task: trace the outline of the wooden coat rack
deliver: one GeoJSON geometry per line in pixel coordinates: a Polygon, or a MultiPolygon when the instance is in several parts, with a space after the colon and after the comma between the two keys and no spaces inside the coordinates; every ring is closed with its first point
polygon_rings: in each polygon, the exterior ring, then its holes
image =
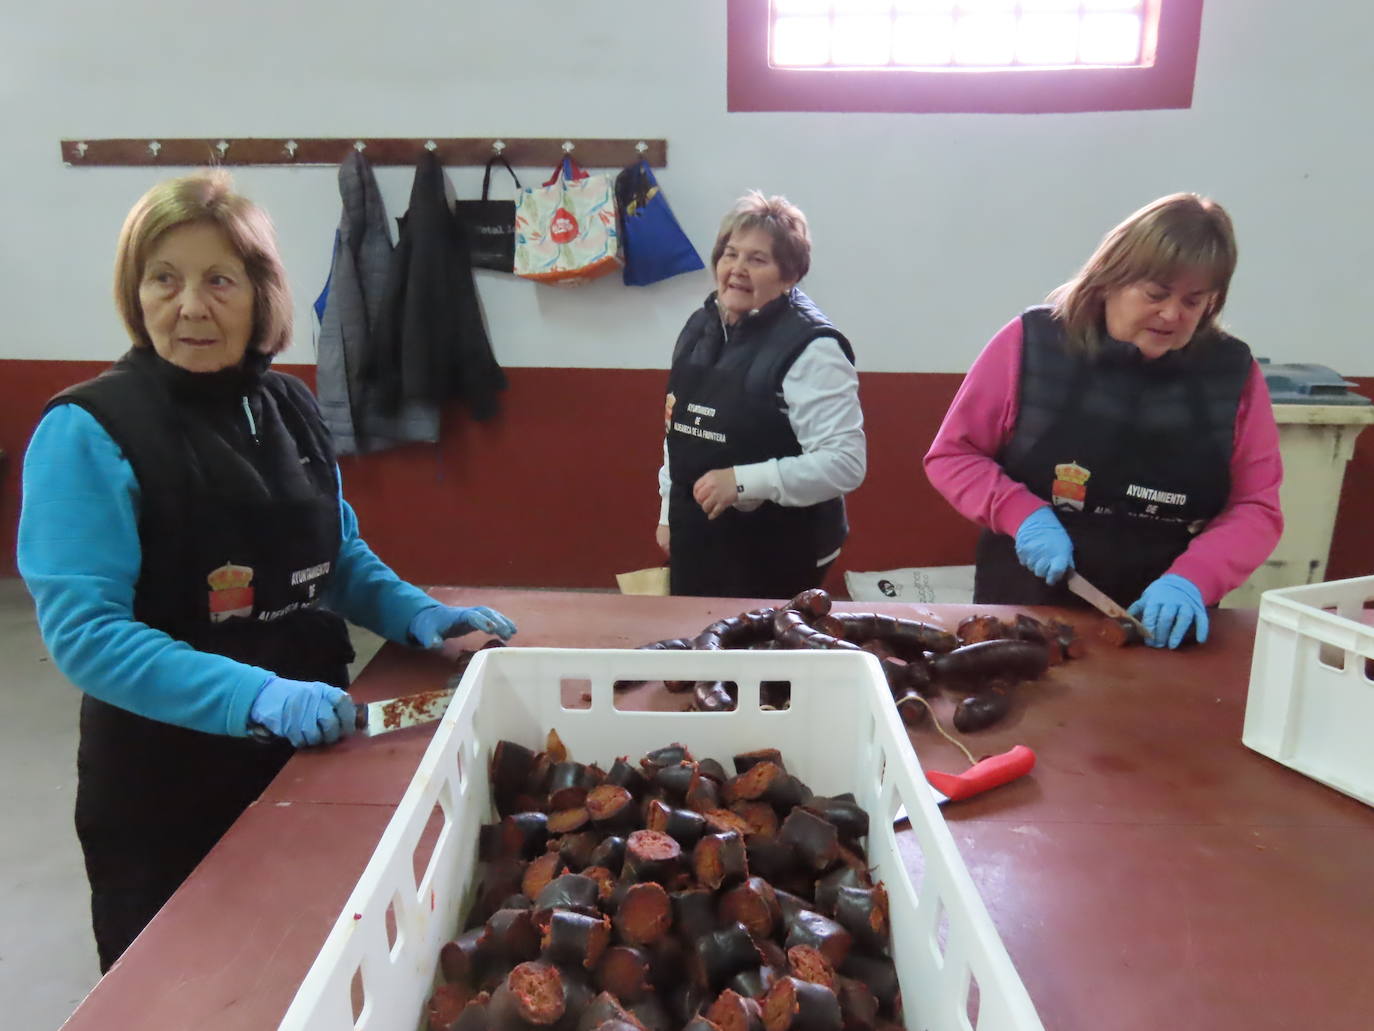
{"type": "Polygon", "coordinates": [[[435,152],[445,166],[481,166],[498,153],[515,167],[551,167],[567,155],[584,167],[623,167],[642,157],[653,167],[666,167],[667,143],[664,139],[454,138],[218,138],[204,139],[169,138],[61,140],[61,159],[70,167],[124,166],[273,165],[338,165],[351,150],[360,149],[372,165],[413,165],[423,149],[435,152]]]}

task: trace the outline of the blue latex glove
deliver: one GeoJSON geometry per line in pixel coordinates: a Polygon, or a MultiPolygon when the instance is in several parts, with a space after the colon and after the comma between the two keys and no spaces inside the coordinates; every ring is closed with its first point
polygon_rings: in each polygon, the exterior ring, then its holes
{"type": "Polygon", "coordinates": [[[517,631],[515,624],[499,612],[486,606],[464,607],[437,605],[422,610],[413,617],[409,629],[410,635],[424,648],[438,648],[444,640],[476,630],[507,640],[517,631]]]}
{"type": "Polygon", "coordinates": [[[250,710],[250,724],[262,727],[275,736],[287,739],[296,747],[334,743],[354,731],[356,709],[351,697],[341,689],[320,682],[306,682],[274,677],[261,689],[250,710]]]}
{"type": "Polygon", "coordinates": [[[1152,636],[1147,643],[1154,647],[1177,648],[1183,641],[1190,627],[1195,626],[1195,636],[1198,643],[1203,643],[1207,640],[1209,624],[1206,608],[1199,590],[1192,582],[1181,576],[1166,573],[1149,585],[1140,598],[1129,607],[1128,612],[1140,620],[1152,636]]]}
{"type": "Polygon", "coordinates": [[[1073,543],[1051,508],[1047,506],[1035,510],[1022,522],[1015,535],[1015,549],[1018,560],[1029,570],[1050,584],[1058,583],[1073,564],[1073,543]]]}

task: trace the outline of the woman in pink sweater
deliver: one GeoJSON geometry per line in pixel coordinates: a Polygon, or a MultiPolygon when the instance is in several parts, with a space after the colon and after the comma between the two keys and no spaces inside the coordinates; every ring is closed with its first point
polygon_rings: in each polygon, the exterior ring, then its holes
{"type": "Polygon", "coordinates": [[[974,601],[984,603],[1069,605],[1078,602],[1061,583],[1071,567],[1142,618],[1156,647],[1177,647],[1189,634],[1207,640],[1207,608],[1248,578],[1273,550],[1283,529],[1278,492],[1282,476],[1277,430],[1262,373],[1245,344],[1217,325],[1237,258],[1232,222],[1219,204],[1192,194],[1175,194],[1142,207],[1108,234],[1077,276],[1051,294],[1048,305],[1029,309],[998,331],[971,368],[923,462],[929,479],[960,513],[984,527],[977,549],[974,601]]]}

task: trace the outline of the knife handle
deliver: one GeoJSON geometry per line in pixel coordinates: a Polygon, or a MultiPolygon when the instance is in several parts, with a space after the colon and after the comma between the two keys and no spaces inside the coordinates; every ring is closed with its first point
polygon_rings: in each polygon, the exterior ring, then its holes
{"type": "Polygon", "coordinates": [[[248,729],[249,736],[256,741],[263,744],[269,744],[278,741],[285,740],[274,734],[261,724],[251,723],[248,729]]]}
{"type": "Polygon", "coordinates": [[[1031,770],[1035,763],[1035,754],[1028,746],[1018,745],[1006,752],[983,759],[962,773],[956,775],[935,771],[926,771],[926,777],[929,783],[952,801],[965,799],[1019,778],[1031,770]]]}

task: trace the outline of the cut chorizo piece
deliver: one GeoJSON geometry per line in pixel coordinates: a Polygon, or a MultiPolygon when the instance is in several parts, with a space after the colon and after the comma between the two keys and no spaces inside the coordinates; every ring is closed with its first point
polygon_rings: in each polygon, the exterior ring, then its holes
{"type": "Polygon", "coordinates": [[[760,954],[748,929],[743,923],[737,921],[692,939],[689,949],[689,967],[694,983],[714,993],[722,989],[731,977],[744,970],[759,966],[761,962],[760,954]]]}
{"type": "Polygon", "coordinates": [[[554,764],[550,772],[548,791],[550,808],[554,811],[583,806],[588,792],[599,782],[591,767],[582,763],[571,761],[562,761],[554,764]]]}
{"type": "Polygon", "coordinates": [[[744,970],[732,977],[728,983],[728,988],[747,998],[761,1000],[777,978],[786,972],[780,968],[765,963],[756,968],[744,970]]]}
{"type": "Polygon", "coordinates": [[[722,991],[708,1008],[705,1015],[709,1020],[723,1031],[762,1031],[762,1009],[757,999],[743,995],[727,987],[722,991]]]}
{"type": "Polygon", "coordinates": [[[749,838],[750,826],[743,816],[739,815],[731,809],[714,809],[702,812],[708,829],[714,833],[720,833],[734,831],[749,838]]]}
{"type": "Polygon", "coordinates": [[[839,860],[839,831],[836,825],[806,807],[799,806],[793,808],[781,825],[777,838],[785,844],[792,846],[804,864],[816,871],[824,871],[834,866],[839,860]]]}
{"type": "Polygon", "coordinates": [[[804,809],[818,814],[821,818],[835,826],[843,840],[852,842],[867,835],[869,827],[869,815],[857,802],[851,793],[833,796],[812,796],[805,804],[804,809]]]}
{"type": "Polygon", "coordinates": [[[653,989],[650,980],[650,955],[643,947],[628,945],[614,945],[606,949],[597,966],[594,979],[597,986],[625,1004],[634,1003],[653,989]]]}
{"type": "Polygon", "coordinates": [[[706,774],[698,763],[698,768],[694,769],[684,797],[684,805],[693,811],[703,813],[721,807],[721,788],[724,778],[717,779],[706,774]]]}
{"type": "Polygon", "coordinates": [[[802,910],[785,919],[786,933],[783,948],[790,949],[798,944],[816,947],[836,969],[840,969],[851,951],[853,935],[837,922],[813,910],[802,910]]]}
{"type": "Polygon", "coordinates": [[[533,859],[542,852],[548,839],[548,814],[541,811],[525,811],[507,815],[498,823],[496,851],[499,856],[508,858],[533,859]]]}
{"type": "Polygon", "coordinates": [[[813,894],[814,908],[825,915],[834,916],[835,906],[840,887],[868,887],[870,883],[865,868],[843,863],[816,880],[813,894]]]}
{"type": "Polygon", "coordinates": [[[712,891],[717,891],[724,886],[732,885],[747,878],[748,874],[747,856],[743,837],[735,832],[705,835],[698,840],[693,850],[692,865],[697,880],[712,891]]]}
{"type": "Polygon", "coordinates": [[[844,885],[839,887],[836,893],[832,915],[836,921],[853,935],[855,945],[862,950],[878,953],[887,948],[890,937],[890,921],[889,900],[885,887],[880,883],[871,887],[859,885],[844,885]]]}
{"type": "Polygon", "coordinates": [[[654,771],[665,766],[676,765],[684,761],[690,761],[694,758],[686,746],[677,742],[648,752],[640,760],[640,764],[647,774],[652,775],[654,771]]]}
{"type": "Polygon", "coordinates": [[[535,911],[542,914],[557,907],[595,915],[599,912],[600,886],[596,880],[579,873],[565,873],[547,883],[535,897],[535,911]]]}
{"type": "Polygon", "coordinates": [[[548,884],[566,870],[566,863],[557,852],[547,852],[526,865],[521,882],[521,890],[529,898],[536,899],[548,884]]]}
{"type": "Polygon", "coordinates": [[[445,981],[456,984],[474,986],[480,983],[488,958],[481,941],[486,929],[484,925],[466,931],[442,946],[439,955],[439,968],[445,981]]]}
{"type": "Polygon", "coordinates": [[[759,800],[746,800],[733,803],[729,808],[747,823],[749,829],[745,836],[775,837],[781,824],[776,811],[770,804],[759,800]]]}
{"type": "Polygon", "coordinates": [[[594,830],[588,829],[566,834],[556,840],[556,850],[567,866],[570,872],[580,872],[587,866],[591,865],[591,857],[600,843],[601,835],[594,830]]]}
{"type": "Polygon", "coordinates": [[[623,785],[608,782],[597,786],[588,793],[585,808],[593,824],[603,833],[629,829],[633,827],[636,816],[635,800],[631,791],[623,785]]]}
{"type": "Polygon", "coordinates": [[[682,849],[678,841],[670,835],[661,831],[642,829],[631,833],[626,840],[622,876],[635,881],[666,881],[679,871],[682,849]]]}
{"type": "Polygon", "coordinates": [[[617,835],[608,835],[600,841],[589,857],[589,865],[607,868],[614,874],[618,875],[622,867],[626,845],[625,839],[617,835]]]}
{"type": "Polygon", "coordinates": [[[515,797],[526,792],[528,783],[536,764],[537,757],[534,751],[513,741],[499,740],[494,748],[489,765],[489,781],[498,813],[504,815],[513,811],[513,804],[515,797]]]}
{"type": "Polygon", "coordinates": [[[893,961],[885,956],[876,956],[852,951],[838,969],[842,977],[852,977],[868,987],[878,1001],[881,1015],[891,1020],[901,1020],[902,1008],[900,986],[893,961]]]}
{"type": "Polygon", "coordinates": [[[684,849],[693,848],[706,829],[705,818],[699,813],[689,809],[670,806],[661,801],[655,801],[650,803],[647,809],[645,822],[647,830],[661,832],[671,837],[684,849]]]}
{"type": "Polygon", "coordinates": [[[428,1027],[434,1031],[452,1031],[462,1012],[468,1005],[473,995],[472,991],[464,986],[446,983],[438,986],[428,1000],[426,1010],[428,1021],[428,1027]]]}
{"type": "Polygon", "coordinates": [[[692,888],[670,894],[674,932],[681,937],[690,939],[714,929],[717,924],[716,909],[717,897],[713,891],[702,888],[692,888]]]}
{"type": "Polygon", "coordinates": [[[770,762],[781,769],[785,768],[781,754],[778,749],[766,748],[736,754],[731,758],[737,775],[741,774],[761,762],[770,762]]]}
{"type": "Polygon", "coordinates": [[[492,995],[488,1007],[488,1018],[493,1027],[504,1030],[537,1027],[548,1027],[560,1021],[568,1007],[566,980],[557,967],[546,963],[526,962],[515,966],[492,995]]]}
{"type": "Polygon", "coordinates": [[[1114,647],[1122,647],[1143,644],[1144,638],[1134,622],[1128,619],[1114,619],[1108,618],[1103,621],[1099,629],[1099,635],[1103,641],[1114,647]]]}
{"type": "Polygon", "coordinates": [[[642,881],[629,886],[617,907],[614,918],[614,927],[623,942],[633,945],[649,945],[663,937],[668,931],[672,923],[671,901],[667,892],[661,884],[651,881],[642,881]]]}
{"type": "Polygon", "coordinates": [[[855,979],[839,975],[836,993],[841,1009],[845,1031],[873,1031],[878,1021],[879,1006],[876,998],[866,985],[855,979]]]}
{"type": "Polygon", "coordinates": [[[812,946],[796,945],[786,951],[787,967],[791,975],[801,980],[822,985],[834,992],[837,990],[837,976],[834,967],[819,949],[812,946]]]}
{"type": "Polygon", "coordinates": [[[589,971],[595,967],[610,944],[611,926],[609,919],[601,915],[594,916],[569,910],[555,909],[549,914],[540,942],[540,953],[543,959],[560,966],[579,966],[589,971]]]}
{"type": "Polygon", "coordinates": [[[717,905],[717,914],[722,923],[742,923],[754,938],[761,940],[771,938],[776,927],[780,926],[782,915],[774,887],[767,880],[758,876],[750,876],[745,882],[730,889],[720,896],[717,905]]]}
{"type": "Polygon", "coordinates": [[[490,967],[508,968],[519,962],[536,959],[539,952],[540,936],[531,909],[500,909],[486,921],[478,946],[488,958],[490,967]]]}
{"type": "Polygon", "coordinates": [[[586,806],[580,805],[567,809],[559,810],[549,814],[546,826],[550,835],[561,835],[574,832],[584,827],[589,823],[590,816],[586,806]]]}
{"type": "Polygon", "coordinates": [[[646,1031],[677,1031],[677,1027],[662,1000],[657,994],[649,994],[629,1006],[629,1011],[646,1031]]]}
{"type": "Polygon", "coordinates": [[[647,786],[648,780],[643,772],[637,767],[629,762],[628,757],[621,757],[616,759],[607,773],[605,784],[621,787],[629,791],[632,796],[637,796],[643,792],[647,786]]]}
{"type": "Polygon", "coordinates": [[[956,626],[955,635],[961,645],[976,643],[986,641],[1010,638],[1014,636],[1011,627],[995,616],[984,614],[975,614],[965,618],[956,626]]]}
{"type": "Polygon", "coordinates": [[[613,993],[603,990],[590,1001],[579,1017],[575,1031],[595,1031],[610,1024],[622,1025],[632,1029],[643,1029],[638,1021],[613,993]]]}
{"type": "Polygon", "coordinates": [[[834,992],[823,986],[789,976],[778,979],[769,990],[762,1003],[763,1020],[766,1031],[842,1031],[843,1021],[838,1000],[834,992]]]}

